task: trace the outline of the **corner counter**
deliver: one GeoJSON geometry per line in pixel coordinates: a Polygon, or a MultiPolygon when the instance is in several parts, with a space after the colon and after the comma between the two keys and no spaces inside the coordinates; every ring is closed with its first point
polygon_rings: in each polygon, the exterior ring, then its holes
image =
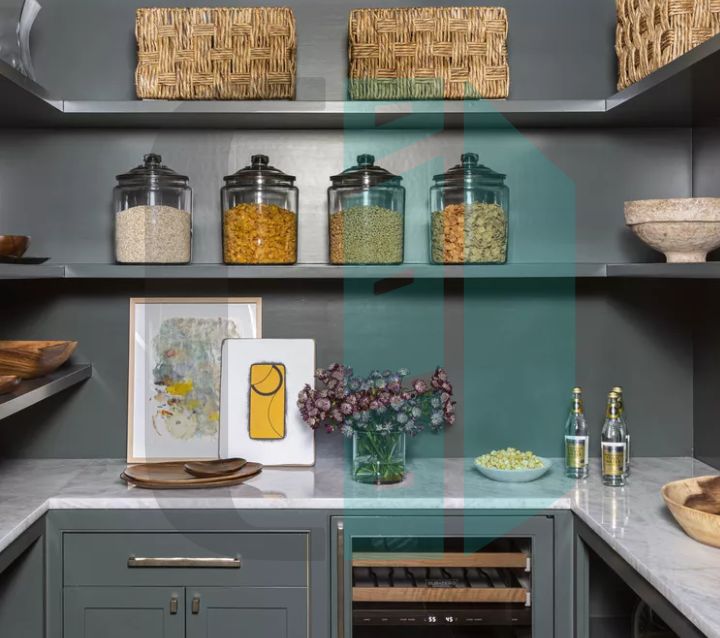
{"type": "Polygon", "coordinates": [[[592,463],[590,479],[576,482],[564,477],[560,460],[556,460],[550,473],[536,482],[521,484],[495,483],[484,478],[473,468],[471,459],[418,459],[410,463],[408,478],[402,484],[379,487],[358,484],[350,480],[342,459],[322,459],[314,468],[268,469],[239,486],[215,489],[152,491],[128,487],[118,478],[126,463],[118,460],[17,460],[0,462],[0,552],[6,548],[50,509],[316,509],[336,511],[351,510],[523,510],[529,513],[550,510],[570,510],[704,633],[720,638],[720,607],[717,594],[720,590],[720,550],[697,543],[684,534],[665,507],[660,494],[661,485],[671,480],[717,473],[713,468],[690,458],[634,458],[631,477],[626,488],[608,488],[601,485],[597,460],[592,463]]]}

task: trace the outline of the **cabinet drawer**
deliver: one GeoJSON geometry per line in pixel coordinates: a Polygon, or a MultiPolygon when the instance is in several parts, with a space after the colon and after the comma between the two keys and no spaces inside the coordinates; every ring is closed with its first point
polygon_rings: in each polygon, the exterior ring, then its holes
{"type": "Polygon", "coordinates": [[[306,587],[308,583],[308,535],[304,533],[270,532],[255,533],[66,533],[63,537],[63,579],[66,586],[96,585],[101,586],[178,586],[186,584],[197,586],[265,586],[306,587]]]}

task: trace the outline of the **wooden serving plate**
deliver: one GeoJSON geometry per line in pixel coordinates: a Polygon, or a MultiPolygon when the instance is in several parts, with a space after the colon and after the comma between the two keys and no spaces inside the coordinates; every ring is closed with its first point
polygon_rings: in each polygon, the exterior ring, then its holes
{"type": "Polygon", "coordinates": [[[676,520],[689,536],[703,543],[720,548],[720,476],[705,476],[671,482],[662,487],[661,492],[666,504],[676,520]]]}
{"type": "Polygon", "coordinates": [[[6,394],[14,390],[18,386],[20,382],[20,378],[15,375],[6,375],[4,376],[0,376],[0,395],[6,394]]]}
{"type": "Polygon", "coordinates": [[[215,460],[186,462],[184,468],[187,473],[199,478],[205,478],[225,476],[235,473],[248,463],[244,458],[229,458],[215,460]]]}
{"type": "Polygon", "coordinates": [[[51,373],[67,361],[78,345],[77,341],[0,341],[0,375],[15,375],[23,379],[30,379],[40,377],[51,373]]]}
{"type": "Polygon", "coordinates": [[[179,462],[149,463],[128,466],[121,476],[124,481],[131,485],[151,489],[182,489],[206,487],[220,487],[238,484],[260,473],[262,469],[262,464],[248,462],[233,473],[210,477],[194,477],[185,470],[185,462],[179,462]]]}

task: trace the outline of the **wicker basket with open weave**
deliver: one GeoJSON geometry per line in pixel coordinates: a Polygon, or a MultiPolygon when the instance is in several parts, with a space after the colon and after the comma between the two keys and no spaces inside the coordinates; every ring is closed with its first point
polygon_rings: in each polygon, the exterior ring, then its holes
{"type": "Polygon", "coordinates": [[[616,0],[617,13],[616,46],[618,61],[618,91],[626,88],[720,32],[720,0],[616,0]]]}
{"type": "Polygon", "coordinates": [[[432,8],[353,9],[349,21],[350,95],[352,99],[380,100],[387,99],[429,99],[498,98],[507,97],[509,89],[509,71],[507,59],[507,15],[504,8],[471,7],[432,8]]]}
{"type": "Polygon", "coordinates": [[[296,35],[294,14],[289,8],[143,8],[136,11],[136,35],[138,47],[138,61],[135,78],[137,95],[141,98],[172,99],[293,99],[295,94],[296,70],[296,35]]]}

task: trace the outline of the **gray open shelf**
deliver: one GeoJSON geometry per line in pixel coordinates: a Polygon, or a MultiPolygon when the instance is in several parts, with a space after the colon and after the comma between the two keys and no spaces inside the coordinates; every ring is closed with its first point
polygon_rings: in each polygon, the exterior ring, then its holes
{"type": "Polygon", "coordinates": [[[635,278],[698,279],[720,279],[720,262],[690,263],[664,263],[611,264],[607,264],[607,277],[635,278]]]}
{"type": "Polygon", "coordinates": [[[407,263],[395,266],[339,266],[323,264],[299,264],[288,266],[231,266],[208,264],[195,264],[180,266],[144,266],[101,264],[75,264],[66,266],[66,277],[89,279],[237,279],[349,279],[414,278],[429,279],[452,278],[468,279],[483,278],[557,278],[581,276],[605,276],[604,264],[568,264],[540,263],[532,264],[514,263],[499,265],[439,265],[407,263]]]}
{"type": "Polygon", "coordinates": [[[0,278],[9,279],[55,278],[80,279],[298,279],[403,279],[407,278],[430,279],[562,278],[585,277],[605,277],[605,264],[541,263],[513,263],[498,265],[438,265],[411,263],[394,266],[339,266],[323,264],[300,264],[285,266],[229,266],[218,264],[196,264],[169,266],[157,265],[129,265],[84,263],[50,266],[6,266],[0,269],[0,278]],[[33,277],[31,268],[37,268],[37,276],[33,277]]]}
{"type": "Polygon", "coordinates": [[[63,366],[49,375],[35,379],[23,381],[11,394],[0,395],[0,420],[27,408],[87,379],[92,376],[92,366],[88,364],[72,364],[63,366]]]}
{"type": "Polygon", "coordinates": [[[8,264],[0,264],[0,280],[5,279],[50,279],[63,278],[65,275],[65,267],[62,265],[30,265],[8,264]]]}
{"type": "Polygon", "coordinates": [[[660,262],[620,264],[588,263],[510,263],[498,265],[442,265],[411,263],[394,266],[340,266],[324,264],[298,264],[286,266],[229,266],[221,264],[155,265],[129,265],[92,263],[40,266],[0,265],[0,279],[22,280],[35,279],[85,279],[108,280],[157,279],[203,279],[207,280],[238,279],[295,279],[300,280],[329,279],[497,279],[542,278],[637,278],[720,279],[720,262],[673,264],[660,262]]]}
{"type": "Polygon", "coordinates": [[[98,101],[51,100],[41,87],[21,76],[7,65],[0,63],[0,127],[86,128],[175,128],[332,129],[355,128],[501,128],[510,126],[522,128],[688,126],[714,119],[717,111],[717,78],[720,71],[720,36],[716,36],[623,91],[605,99],[524,100],[520,99],[495,100],[374,102],[348,101],[175,101],[150,100],[98,101]]]}

